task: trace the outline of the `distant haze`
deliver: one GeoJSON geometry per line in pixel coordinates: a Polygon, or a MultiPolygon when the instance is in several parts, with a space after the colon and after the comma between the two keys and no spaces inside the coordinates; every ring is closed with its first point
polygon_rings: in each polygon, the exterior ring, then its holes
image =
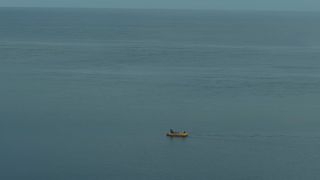
{"type": "Polygon", "coordinates": [[[275,10],[277,11],[282,10],[305,11],[320,11],[320,0],[160,0],[162,1],[156,0],[54,0],[56,1],[48,0],[0,0],[0,7],[68,7],[83,7],[94,8],[98,7],[107,8],[141,8],[146,9],[150,8],[165,9],[213,9],[222,10],[226,9],[245,10],[275,10]]]}

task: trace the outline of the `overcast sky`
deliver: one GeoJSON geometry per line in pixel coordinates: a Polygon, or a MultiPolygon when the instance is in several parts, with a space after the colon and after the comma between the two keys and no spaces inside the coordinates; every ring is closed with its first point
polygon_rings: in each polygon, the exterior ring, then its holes
{"type": "Polygon", "coordinates": [[[0,6],[26,7],[89,7],[118,8],[154,8],[161,9],[165,8],[176,9],[221,9],[262,10],[284,10],[307,11],[320,11],[320,0],[0,0],[0,6]]]}

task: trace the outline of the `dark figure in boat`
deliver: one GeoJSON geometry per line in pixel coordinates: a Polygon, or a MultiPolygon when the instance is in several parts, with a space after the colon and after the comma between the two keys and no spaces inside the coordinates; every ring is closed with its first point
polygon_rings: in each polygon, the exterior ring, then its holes
{"type": "Polygon", "coordinates": [[[188,133],[186,131],[180,132],[175,131],[172,129],[171,128],[169,133],[167,133],[167,136],[174,137],[187,137],[188,135],[188,133]]]}

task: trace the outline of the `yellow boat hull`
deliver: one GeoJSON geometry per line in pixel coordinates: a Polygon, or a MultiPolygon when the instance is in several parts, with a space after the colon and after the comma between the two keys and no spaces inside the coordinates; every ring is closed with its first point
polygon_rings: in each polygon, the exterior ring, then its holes
{"type": "Polygon", "coordinates": [[[170,137],[188,137],[189,134],[187,133],[182,133],[184,132],[180,133],[167,133],[166,135],[170,137]]]}

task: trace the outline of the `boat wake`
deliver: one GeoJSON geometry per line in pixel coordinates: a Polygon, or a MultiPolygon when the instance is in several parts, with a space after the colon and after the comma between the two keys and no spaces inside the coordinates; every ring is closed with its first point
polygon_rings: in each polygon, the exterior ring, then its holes
{"type": "Polygon", "coordinates": [[[214,134],[206,133],[201,134],[199,133],[192,133],[192,137],[191,135],[190,137],[198,139],[202,139],[221,140],[241,140],[246,139],[251,140],[249,139],[256,140],[268,140],[274,139],[272,140],[281,139],[293,139],[291,140],[298,139],[315,139],[320,140],[320,134],[318,135],[310,135],[290,134],[261,134],[257,133],[249,134],[240,134],[242,133],[236,134],[227,134],[212,133],[214,134]]]}

